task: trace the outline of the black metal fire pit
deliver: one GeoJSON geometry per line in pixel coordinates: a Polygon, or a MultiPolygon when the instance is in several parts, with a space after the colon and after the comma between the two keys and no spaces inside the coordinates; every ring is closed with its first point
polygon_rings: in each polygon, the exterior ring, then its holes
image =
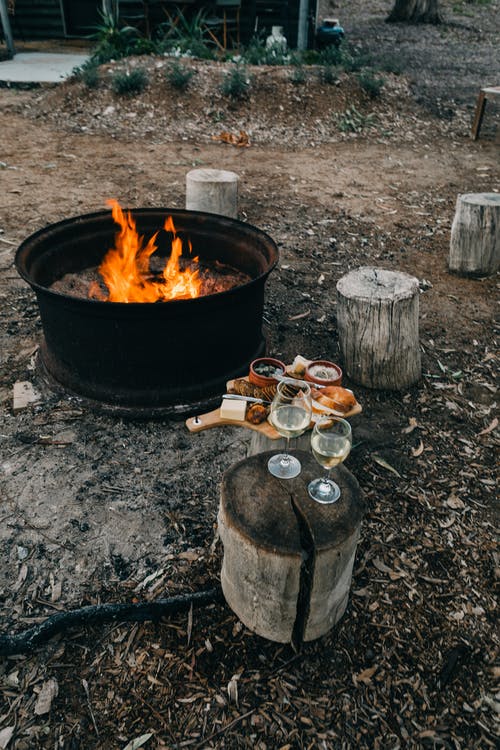
{"type": "Polygon", "coordinates": [[[108,211],[79,216],[48,226],[29,237],[19,246],[15,261],[17,270],[36,292],[44,335],[40,350],[40,358],[44,371],[67,391],[90,400],[97,406],[130,416],[174,416],[202,410],[225,393],[225,381],[246,373],[250,361],[265,351],[262,324],[265,280],[278,261],[278,252],[273,239],[255,227],[218,215],[166,208],[152,209],[132,209],[139,234],[149,237],[160,228],[168,215],[172,216],[179,237],[189,239],[200,261],[220,261],[248,274],[252,281],[223,292],[195,298],[155,303],[118,303],[79,298],[51,290],[51,284],[68,273],[77,273],[100,264],[106,252],[113,245],[117,227],[108,211]]]}

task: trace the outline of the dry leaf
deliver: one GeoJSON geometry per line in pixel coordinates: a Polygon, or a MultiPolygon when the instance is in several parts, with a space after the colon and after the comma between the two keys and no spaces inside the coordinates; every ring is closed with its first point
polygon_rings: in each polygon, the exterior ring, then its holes
{"type": "Polygon", "coordinates": [[[465,508],[465,503],[456,495],[452,493],[445,502],[445,505],[452,509],[457,510],[465,508]]]}
{"type": "Polygon", "coordinates": [[[489,433],[491,432],[498,426],[499,422],[498,418],[495,417],[492,421],[488,426],[478,433],[478,436],[484,435],[489,433]]]}
{"type": "Polygon", "coordinates": [[[248,134],[244,131],[240,131],[239,135],[232,134],[227,131],[222,131],[218,136],[212,136],[212,140],[219,140],[225,143],[239,147],[249,147],[250,143],[248,134]]]}
{"type": "Polygon", "coordinates": [[[229,682],[227,688],[228,697],[230,702],[238,705],[238,683],[239,675],[234,675],[229,682]]]}
{"type": "Polygon", "coordinates": [[[52,701],[58,695],[59,689],[57,679],[52,678],[43,683],[34,707],[34,711],[36,715],[42,715],[50,712],[52,701]]]}
{"type": "Polygon", "coordinates": [[[378,558],[374,558],[372,562],[375,567],[380,571],[385,573],[389,573],[393,570],[390,568],[378,558]]]}
{"type": "Polygon", "coordinates": [[[423,453],[424,449],[424,445],[422,440],[420,440],[419,444],[416,448],[412,448],[411,451],[413,457],[417,457],[421,455],[423,453]]]}
{"type": "Polygon", "coordinates": [[[361,682],[367,685],[371,683],[371,679],[377,670],[378,666],[374,666],[364,670],[360,673],[356,675],[353,675],[353,681],[355,685],[359,682],[361,682]]]}
{"type": "Polygon", "coordinates": [[[418,424],[416,418],[412,417],[410,417],[408,421],[409,421],[409,426],[405,428],[402,429],[402,433],[406,434],[410,434],[412,431],[418,427],[418,424]]]}
{"type": "Polygon", "coordinates": [[[401,478],[401,476],[397,470],[393,467],[384,459],[379,456],[373,453],[372,457],[374,461],[382,467],[386,469],[394,474],[398,477],[401,478]]]}
{"type": "Polygon", "coordinates": [[[13,726],[8,726],[0,730],[0,750],[5,750],[7,747],[13,735],[15,729],[15,725],[11,725],[13,726]]]}
{"type": "Polygon", "coordinates": [[[150,732],[142,735],[130,741],[122,750],[136,750],[144,745],[154,734],[150,732]]]}

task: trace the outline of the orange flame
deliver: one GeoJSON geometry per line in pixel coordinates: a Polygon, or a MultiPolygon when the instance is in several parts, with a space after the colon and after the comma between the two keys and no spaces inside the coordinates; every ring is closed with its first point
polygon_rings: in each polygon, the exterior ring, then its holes
{"type": "MultiPolygon", "coordinates": [[[[99,268],[100,273],[109,292],[107,302],[151,302],[200,297],[201,282],[198,269],[181,268],[179,262],[182,252],[182,240],[177,236],[172,217],[165,219],[164,230],[173,234],[171,253],[160,278],[154,278],[150,270],[150,258],[157,249],[156,243],[157,233],[144,245],[144,237],[138,235],[135,221],[130,212],[124,213],[117,201],[109,200],[114,221],[121,227],[115,238],[115,247],[108,251],[99,268]]],[[[193,258],[190,265],[198,262],[198,258],[193,258]]],[[[192,252],[191,242],[188,249],[192,252]]]]}

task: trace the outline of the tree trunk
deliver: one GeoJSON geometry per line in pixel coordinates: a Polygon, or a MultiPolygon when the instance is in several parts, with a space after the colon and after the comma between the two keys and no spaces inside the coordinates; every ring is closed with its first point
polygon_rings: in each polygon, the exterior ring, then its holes
{"type": "Polygon", "coordinates": [[[441,23],[441,19],[438,9],[438,0],[395,0],[394,6],[386,21],[391,22],[423,23],[436,24],[441,23]]]}

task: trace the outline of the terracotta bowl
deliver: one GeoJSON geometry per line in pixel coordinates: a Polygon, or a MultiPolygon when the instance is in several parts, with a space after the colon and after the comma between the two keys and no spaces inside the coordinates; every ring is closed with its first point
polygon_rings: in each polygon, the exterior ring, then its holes
{"type": "Polygon", "coordinates": [[[309,363],[305,371],[304,379],[309,382],[322,386],[340,386],[342,382],[342,371],[340,367],[334,363],[324,360],[317,360],[309,363]]]}
{"type": "Polygon", "coordinates": [[[278,379],[269,374],[272,369],[281,370],[281,374],[285,375],[285,371],[286,367],[284,363],[276,359],[267,357],[263,357],[255,360],[250,364],[249,377],[249,381],[257,386],[264,387],[278,383],[278,379]]]}

